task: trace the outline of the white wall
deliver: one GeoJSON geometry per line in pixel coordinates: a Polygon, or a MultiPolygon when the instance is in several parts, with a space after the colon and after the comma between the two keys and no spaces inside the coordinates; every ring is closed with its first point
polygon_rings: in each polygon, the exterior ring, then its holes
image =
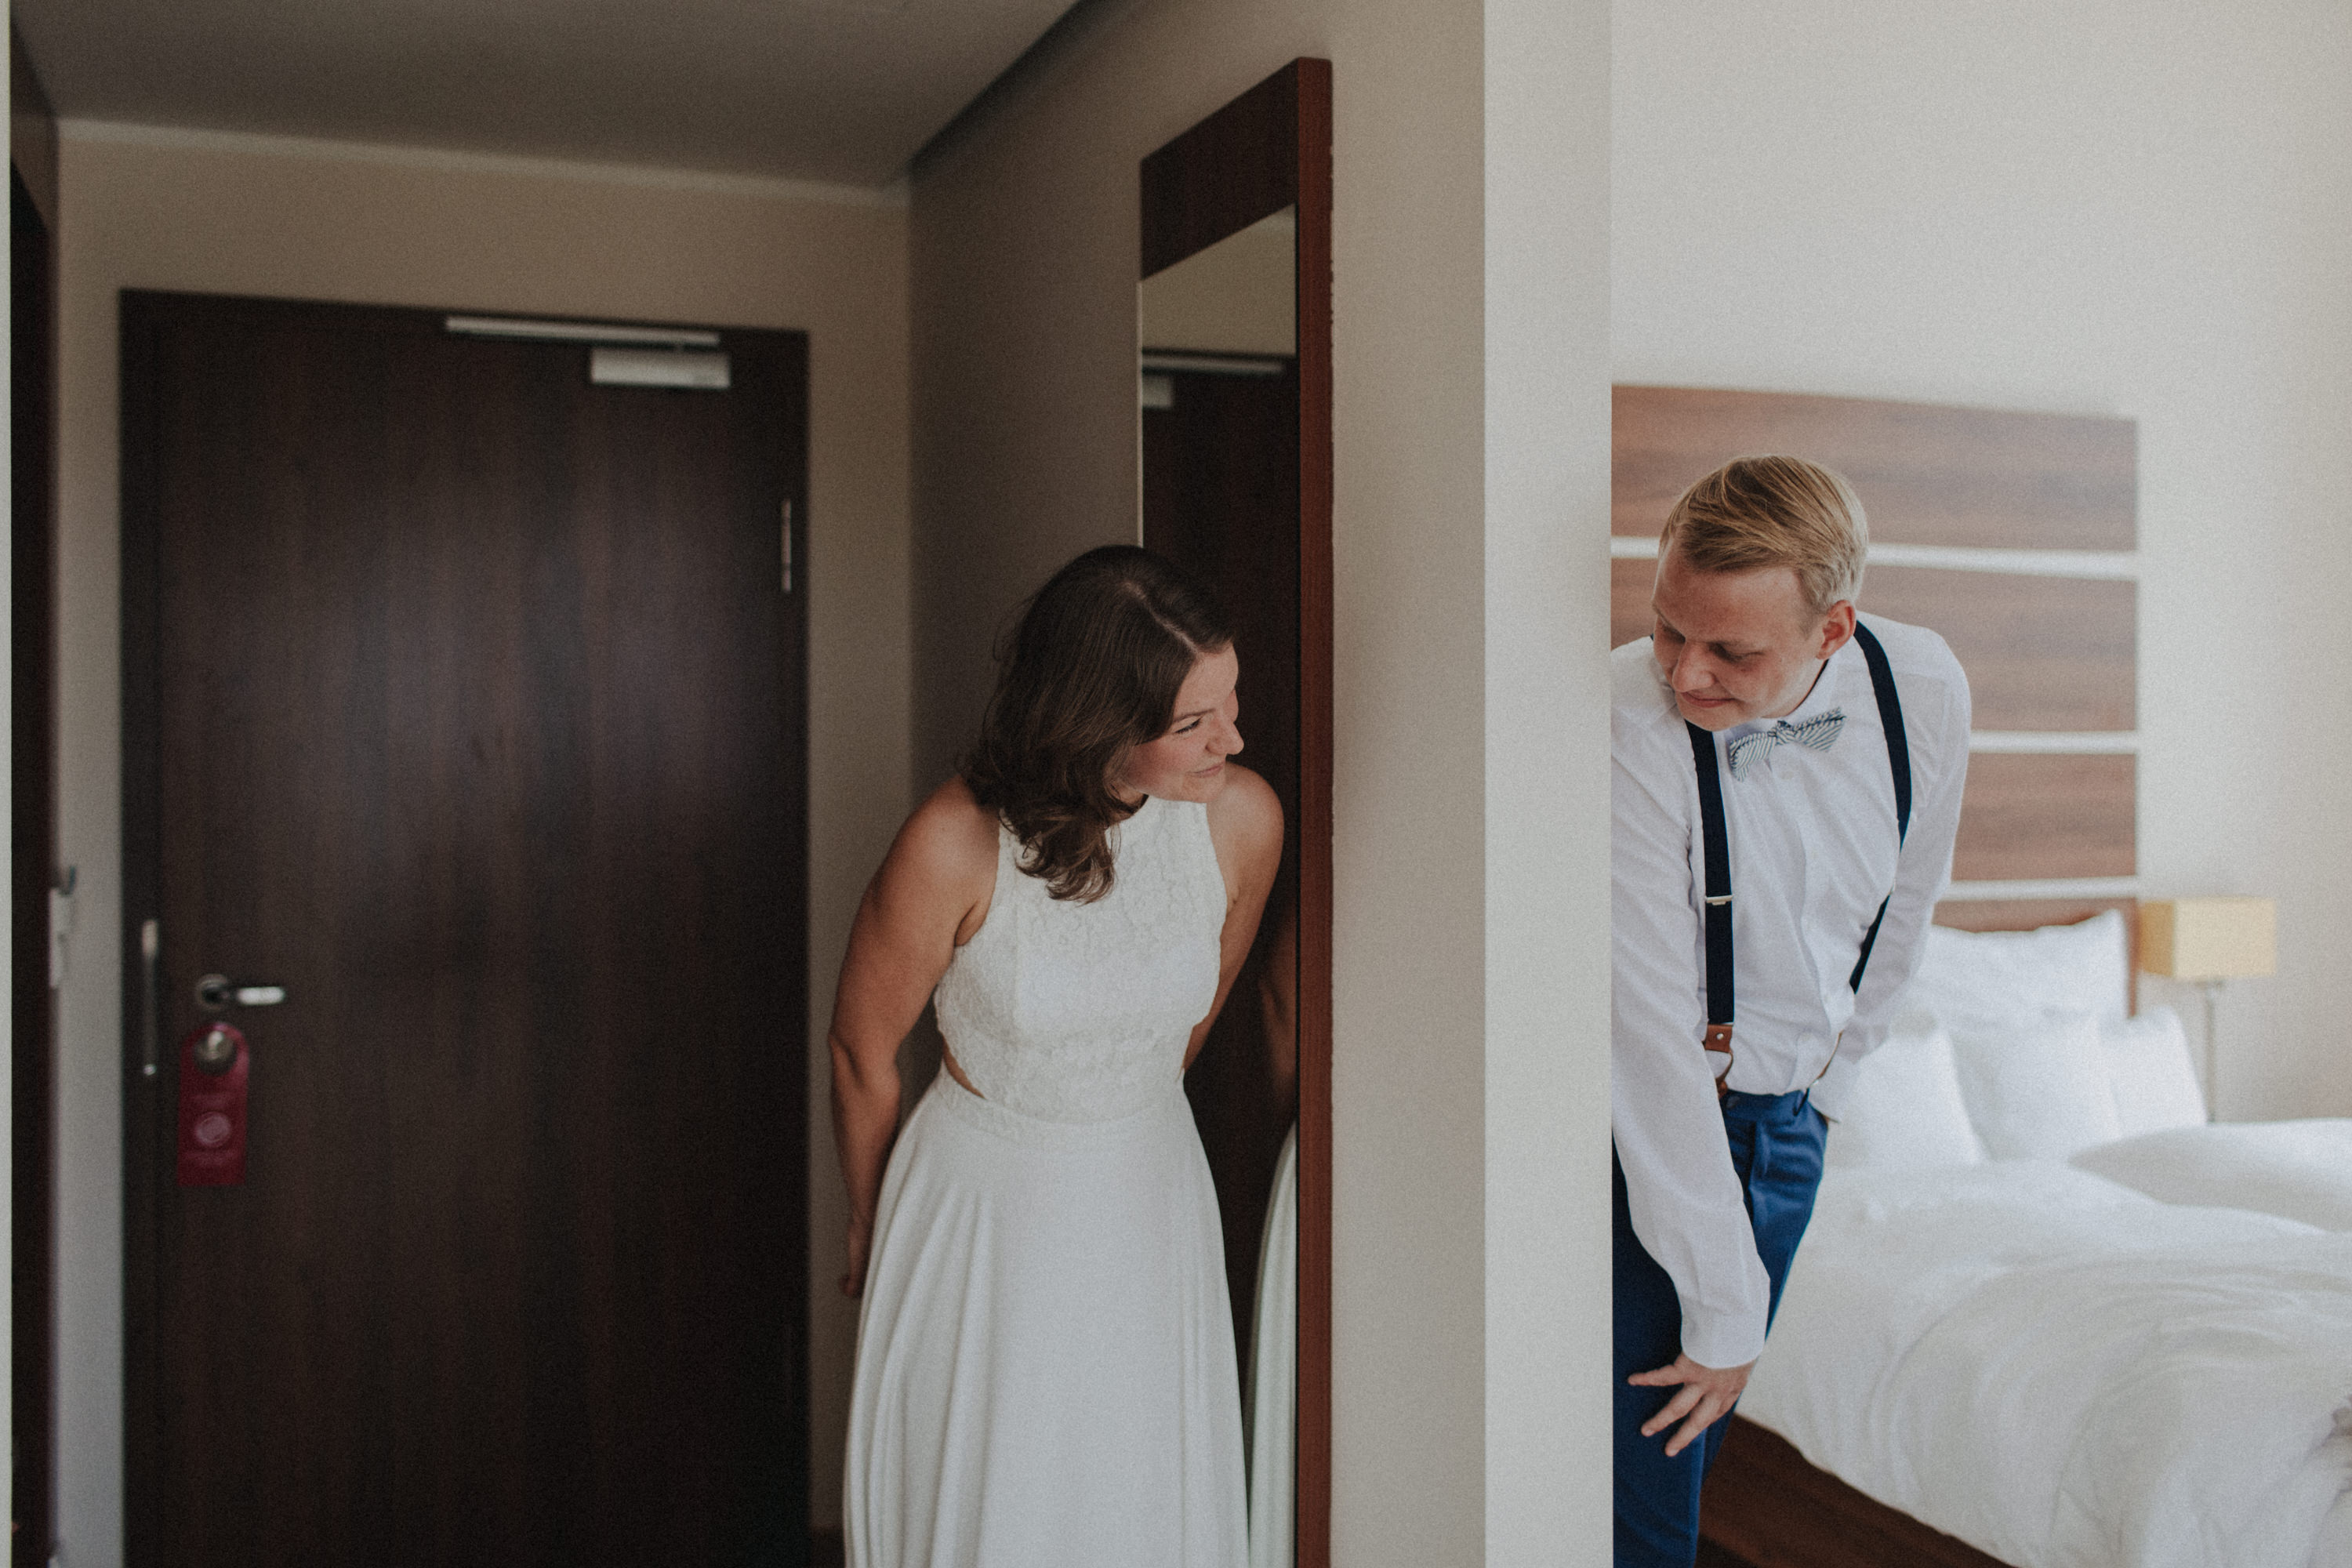
{"type": "Polygon", "coordinates": [[[945,774],[988,689],[990,637],[1017,599],[1073,552],[1135,531],[1137,170],[1139,158],[1299,54],[1334,60],[1337,679],[1334,1560],[1352,1565],[1605,1561],[1608,1550],[1605,742],[1606,563],[1606,15],[1595,0],[1159,0],[1094,9],[1090,26],[918,172],[912,184],[917,787],[945,774]]]}
{"type": "Polygon", "coordinates": [[[2221,1112],[2231,1118],[2352,1113],[2336,934],[2352,924],[2352,820],[2342,808],[2352,754],[2352,620],[2343,611],[2352,534],[2352,13],[2338,0],[1980,0],[1858,6],[1843,0],[1693,0],[1672,6],[1618,4],[1614,37],[1613,374],[1621,380],[1905,398],[2131,416],[2140,425],[2139,865],[2146,896],[2253,892],[2280,898],[2281,975],[2232,986],[2223,1000],[2221,1112]]]}
{"type": "Polygon", "coordinates": [[[1605,743],[1609,628],[1610,395],[1603,374],[1610,323],[1601,272],[1610,222],[1608,6],[1545,0],[1486,0],[1484,44],[1485,935],[1486,1562],[1500,1564],[1602,1563],[1611,1559],[1609,1310],[1609,766],[1605,743]]]}
{"type": "MultiPolygon", "coordinates": [[[[121,918],[115,297],[125,287],[807,330],[811,337],[811,910],[812,1310],[819,1415],[838,1427],[851,1318],[833,1282],[845,1220],[826,1124],[823,1033],[850,913],[907,805],[908,592],[905,208],[885,197],[773,183],[573,171],[552,165],[221,137],[136,135],[68,123],[63,163],[62,747],[64,858],[81,868],[78,949],[63,1003],[59,1270],[61,1531],[75,1568],[103,1568],[121,1560],[120,989],[112,945],[121,918]]],[[[814,1487],[819,1509],[837,1510],[837,1456],[821,1440],[814,1487]]]]}

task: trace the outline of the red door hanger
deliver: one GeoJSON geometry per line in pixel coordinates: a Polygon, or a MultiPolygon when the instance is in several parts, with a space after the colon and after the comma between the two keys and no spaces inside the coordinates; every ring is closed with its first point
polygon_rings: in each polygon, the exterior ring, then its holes
{"type": "Polygon", "coordinates": [[[188,1032],[179,1044],[177,1180],[184,1186],[239,1184],[245,1180],[249,1045],[239,1028],[224,1023],[205,1023],[188,1032]]]}

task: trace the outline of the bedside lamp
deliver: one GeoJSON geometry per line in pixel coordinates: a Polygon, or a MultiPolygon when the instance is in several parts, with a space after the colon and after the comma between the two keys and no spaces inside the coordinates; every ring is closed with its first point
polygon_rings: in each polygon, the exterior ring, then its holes
{"type": "Polygon", "coordinates": [[[2275,900],[2267,898],[2214,897],[2145,902],[2140,907],[2140,968],[2150,974],[2199,984],[2204,994],[2204,1088],[2210,1119],[2213,1116],[2216,1089],[2216,1001],[2221,985],[2227,979],[2271,976],[2276,974],[2275,900]]]}

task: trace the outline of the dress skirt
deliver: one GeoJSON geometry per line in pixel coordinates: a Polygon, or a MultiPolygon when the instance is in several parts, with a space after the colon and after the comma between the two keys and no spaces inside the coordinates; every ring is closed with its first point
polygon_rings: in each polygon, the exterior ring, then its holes
{"type": "Polygon", "coordinates": [[[1295,1560],[1297,1333],[1297,1127],[1294,1122],[1278,1157],[1262,1237],[1258,1289],[1252,1342],[1249,1501],[1250,1568],[1290,1568],[1295,1560]]]}
{"type": "Polygon", "coordinates": [[[1215,1193],[1181,1084],[1147,1110],[1114,1121],[1067,1124],[1024,1116],[971,1094],[942,1070],[901,1131],[882,1185],[860,1328],[844,1489],[851,1568],[1240,1568],[1248,1558],[1240,1398],[1215,1193]]]}

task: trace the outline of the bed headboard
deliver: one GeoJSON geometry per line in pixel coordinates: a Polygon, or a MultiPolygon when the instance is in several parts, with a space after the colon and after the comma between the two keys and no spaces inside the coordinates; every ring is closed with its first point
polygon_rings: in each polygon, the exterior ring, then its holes
{"type": "Polygon", "coordinates": [[[2006,930],[2071,921],[2113,907],[2136,914],[2136,426],[2128,420],[1768,393],[1620,384],[1614,391],[1612,486],[1612,646],[1646,635],[1657,531],[1681,489],[1734,456],[1776,451],[1819,460],[1847,476],[1865,506],[1872,542],[1864,607],[1943,634],[1969,674],[1975,706],[1970,769],[1949,898],[1937,907],[1937,923],[1969,930],[2006,930]]]}

